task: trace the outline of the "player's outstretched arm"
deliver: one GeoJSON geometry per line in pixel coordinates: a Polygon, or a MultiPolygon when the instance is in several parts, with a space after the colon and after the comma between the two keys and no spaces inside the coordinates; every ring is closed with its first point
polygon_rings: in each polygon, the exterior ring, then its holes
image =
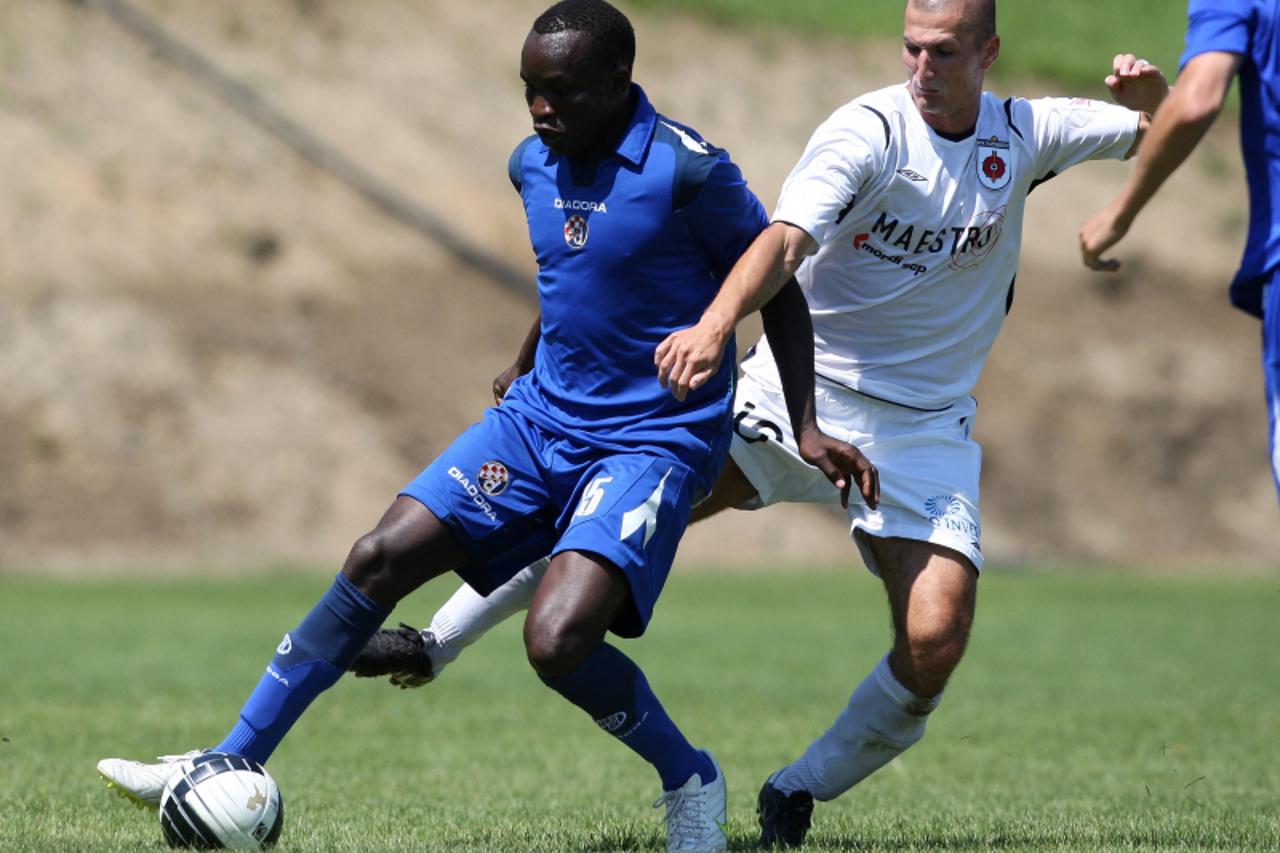
{"type": "Polygon", "coordinates": [[[842,505],[847,506],[851,487],[856,484],[863,498],[872,509],[877,507],[879,499],[878,471],[855,446],[826,435],[817,425],[814,394],[815,388],[814,354],[812,322],[804,295],[795,279],[791,277],[774,298],[761,308],[764,329],[777,364],[799,454],[806,462],[820,469],[840,492],[842,505]]]}
{"type": "Polygon", "coordinates": [[[492,390],[496,404],[501,404],[503,397],[513,382],[522,375],[529,372],[533,369],[537,346],[540,340],[540,324],[541,318],[539,314],[534,320],[532,325],[524,340],[513,364],[497,376],[493,381],[492,390]]]}
{"type": "Polygon", "coordinates": [[[773,223],[760,234],[737,262],[723,283],[716,297],[696,325],[672,334],[660,344],[655,353],[659,382],[680,400],[714,376],[719,367],[725,345],[740,320],[748,314],[762,307],[779,292],[814,245],[812,238],[801,229],[786,223],[773,223]]]}
{"type": "Polygon", "coordinates": [[[1090,268],[1101,271],[1114,271],[1120,267],[1119,260],[1102,258],[1101,254],[1121,240],[1142,208],[1197,145],[1220,111],[1242,58],[1235,53],[1210,52],[1196,56],[1186,64],[1175,87],[1157,111],[1139,147],[1137,165],[1118,195],[1105,207],[1086,220],[1079,233],[1083,262],[1090,268]]]}

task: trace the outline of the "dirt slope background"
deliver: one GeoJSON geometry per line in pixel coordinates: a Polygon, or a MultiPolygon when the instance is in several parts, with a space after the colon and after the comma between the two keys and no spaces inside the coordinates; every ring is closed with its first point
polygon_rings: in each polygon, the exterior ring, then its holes
{"type": "MultiPolygon", "coordinates": [[[[505,366],[535,313],[531,304],[470,271],[259,130],[91,8],[64,0],[0,3],[0,223],[0,571],[156,571],[291,564],[335,565],[403,483],[483,410],[491,378],[505,366]]],[[[994,560],[1256,568],[1280,564],[1280,521],[1268,473],[1256,323],[1227,307],[1223,291],[1243,240],[1244,189],[1229,130],[1180,174],[1125,247],[1126,272],[1102,279],[1080,267],[1074,247],[1076,225],[1126,173],[1123,164],[1088,164],[1038,190],[1031,202],[1016,306],[980,387],[986,547],[994,560]]],[[[518,46],[542,3],[495,0],[488,3],[148,0],[139,5],[278,106],[444,218],[473,242],[533,274],[521,212],[505,176],[506,155],[528,129],[516,73],[518,46]]],[[[730,149],[768,205],[815,124],[849,96],[900,78],[896,45],[807,41],[783,34],[724,32],[696,23],[636,15],[640,48],[636,74],[660,108],[730,149]]],[[[853,559],[838,514],[779,507],[761,514],[733,513],[690,532],[682,561],[766,567],[853,559]]]]}

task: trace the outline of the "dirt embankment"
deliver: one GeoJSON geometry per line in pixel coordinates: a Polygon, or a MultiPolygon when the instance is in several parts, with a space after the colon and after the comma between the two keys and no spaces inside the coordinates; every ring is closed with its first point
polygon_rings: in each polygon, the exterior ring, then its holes
{"type": "MultiPolygon", "coordinates": [[[[479,277],[283,147],[92,10],[53,0],[0,9],[0,155],[10,166],[0,214],[7,237],[0,268],[0,569],[110,570],[337,562],[403,482],[477,416],[534,314],[530,304],[479,277]]],[[[986,545],[993,559],[1139,561],[1145,564],[1275,565],[1280,558],[1280,522],[1268,473],[1256,323],[1228,308],[1222,290],[1241,246],[1245,198],[1228,133],[1179,175],[1125,247],[1126,273],[1104,279],[1083,271],[1074,252],[1074,228],[1124,173],[1125,165],[1088,165],[1043,187],[1031,200],[1016,307],[980,387],[986,545]]],[[[153,0],[140,4],[247,84],[440,215],[478,246],[532,272],[521,213],[504,175],[508,150],[528,131],[515,69],[518,47],[539,3],[443,4],[153,0]]],[[[895,48],[714,31],[702,25],[638,17],[638,76],[658,105],[731,150],[768,204],[812,128],[844,99],[899,77],[895,48]]],[[[757,566],[853,559],[838,517],[802,507],[717,518],[689,534],[683,560],[757,566]]]]}

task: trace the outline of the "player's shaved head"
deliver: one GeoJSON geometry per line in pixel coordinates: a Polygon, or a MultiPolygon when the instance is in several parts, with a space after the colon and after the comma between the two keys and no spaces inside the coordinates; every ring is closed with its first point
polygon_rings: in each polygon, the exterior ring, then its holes
{"type": "Polygon", "coordinates": [[[908,0],[907,6],[917,11],[932,14],[960,11],[965,31],[972,34],[980,45],[997,34],[996,23],[996,0],[908,0]]]}

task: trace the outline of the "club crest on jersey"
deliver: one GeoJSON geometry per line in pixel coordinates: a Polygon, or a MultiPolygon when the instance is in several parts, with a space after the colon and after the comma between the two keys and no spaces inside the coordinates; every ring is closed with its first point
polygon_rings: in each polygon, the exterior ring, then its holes
{"type": "Polygon", "coordinates": [[[483,464],[480,469],[477,477],[481,490],[490,497],[496,497],[505,491],[509,485],[511,480],[509,471],[505,465],[497,461],[490,461],[483,464]]]}
{"type": "Polygon", "coordinates": [[[1004,188],[1009,182],[1012,176],[1009,153],[1010,143],[993,135],[991,138],[977,140],[977,165],[979,181],[986,187],[995,190],[1004,188]]]}
{"type": "Polygon", "coordinates": [[[584,215],[574,214],[566,220],[564,228],[564,235],[567,245],[572,249],[580,249],[584,247],[588,239],[589,233],[588,220],[584,215]]]}

